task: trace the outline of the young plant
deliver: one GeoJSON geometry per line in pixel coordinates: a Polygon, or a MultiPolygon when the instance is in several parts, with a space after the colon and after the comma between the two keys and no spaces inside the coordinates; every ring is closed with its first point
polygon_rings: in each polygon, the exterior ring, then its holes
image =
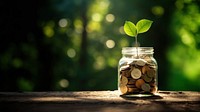
{"type": "Polygon", "coordinates": [[[135,40],[137,52],[137,58],[138,56],[138,45],[137,38],[138,34],[146,32],[149,30],[153,22],[153,21],[145,19],[141,19],[143,20],[138,21],[136,25],[130,21],[125,21],[124,28],[125,33],[129,36],[134,37],[135,37],[135,40]]]}

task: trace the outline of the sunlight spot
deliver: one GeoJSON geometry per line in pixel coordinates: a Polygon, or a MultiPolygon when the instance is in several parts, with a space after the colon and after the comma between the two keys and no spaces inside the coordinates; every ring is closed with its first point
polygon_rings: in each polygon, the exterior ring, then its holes
{"type": "Polygon", "coordinates": [[[49,38],[53,37],[55,32],[54,33],[55,22],[53,21],[48,21],[44,27],[43,28],[43,32],[45,36],[49,38]]]}
{"type": "Polygon", "coordinates": [[[96,57],[96,60],[93,66],[96,70],[102,70],[105,66],[105,61],[104,57],[100,56],[96,57]]]}
{"type": "Polygon", "coordinates": [[[67,55],[71,58],[75,57],[76,55],[76,51],[73,49],[71,48],[67,50],[67,55]]]}
{"type": "Polygon", "coordinates": [[[45,26],[43,29],[45,35],[50,38],[51,37],[53,37],[54,33],[53,27],[52,29],[50,26],[45,26]]]}
{"type": "Polygon", "coordinates": [[[81,20],[80,19],[76,19],[74,22],[75,32],[80,34],[81,32],[82,34],[83,28],[83,24],[81,20]]]}
{"type": "Polygon", "coordinates": [[[111,48],[115,47],[115,42],[112,40],[107,40],[106,42],[106,46],[109,48],[111,48]]]}
{"type": "Polygon", "coordinates": [[[86,29],[87,32],[90,33],[94,31],[99,31],[101,28],[101,24],[98,22],[90,21],[87,26],[86,29]]]}
{"type": "Polygon", "coordinates": [[[110,3],[109,0],[99,0],[100,3],[99,4],[100,7],[105,9],[106,8],[108,7],[110,3]]]}
{"type": "Polygon", "coordinates": [[[119,42],[119,43],[121,47],[128,46],[129,43],[127,39],[121,39],[119,42]]]}
{"type": "Polygon", "coordinates": [[[154,6],[152,9],[152,13],[157,16],[162,16],[164,13],[164,8],[160,6],[154,6]]]}
{"type": "Polygon", "coordinates": [[[92,16],[92,20],[98,22],[99,22],[103,19],[102,18],[101,14],[97,13],[94,13],[92,16]]]}
{"type": "Polygon", "coordinates": [[[68,23],[67,19],[63,19],[65,18],[61,19],[60,19],[58,23],[60,27],[66,27],[68,23]]]}
{"type": "Polygon", "coordinates": [[[199,61],[200,62],[197,56],[196,58],[195,58],[190,60],[186,60],[186,61],[184,65],[185,66],[183,70],[185,74],[188,79],[193,80],[197,79],[200,75],[199,73],[200,71],[199,61]]]}
{"type": "Polygon", "coordinates": [[[195,41],[192,34],[189,33],[186,29],[182,28],[181,30],[180,28],[180,33],[179,31],[181,39],[184,44],[189,46],[193,47],[195,43],[195,41]]]}
{"type": "Polygon", "coordinates": [[[109,58],[108,61],[108,65],[112,67],[116,67],[118,63],[116,59],[114,58],[109,58]]]}
{"type": "Polygon", "coordinates": [[[77,28],[83,28],[83,24],[81,20],[80,19],[76,19],[74,22],[74,26],[77,28]]]}
{"type": "Polygon", "coordinates": [[[84,31],[82,29],[78,28],[76,28],[75,31],[77,34],[80,34],[84,31]]]}
{"type": "Polygon", "coordinates": [[[106,20],[109,22],[113,22],[115,20],[115,16],[112,14],[107,14],[106,16],[106,20]]]}
{"type": "Polygon", "coordinates": [[[59,82],[60,86],[64,88],[67,88],[69,85],[69,81],[66,79],[61,79],[59,82]]]}
{"type": "Polygon", "coordinates": [[[125,34],[124,29],[124,27],[122,26],[118,28],[120,29],[119,30],[120,34],[125,34]]]}
{"type": "Polygon", "coordinates": [[[184,44],[189,45],[193,44],[193,40],[192,37],[191,37],[188,35],[182,35],[181,37],[182,41],[184,44]]]}

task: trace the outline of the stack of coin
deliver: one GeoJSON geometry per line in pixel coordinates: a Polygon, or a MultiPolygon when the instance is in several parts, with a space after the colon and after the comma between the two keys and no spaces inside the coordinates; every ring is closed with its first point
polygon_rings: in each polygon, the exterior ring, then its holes
{"type": "Polygon", "coordinates": [[[156,78],[157,71],[156,70],[156,66],[154,63],[150,63],[144,59],[135,59],[130,63],[124,64],[124,65],[120,67],[119,82],[119,90],[120,90],[122,94],[147,93],[154,93],[157,91],[156,78]]]}

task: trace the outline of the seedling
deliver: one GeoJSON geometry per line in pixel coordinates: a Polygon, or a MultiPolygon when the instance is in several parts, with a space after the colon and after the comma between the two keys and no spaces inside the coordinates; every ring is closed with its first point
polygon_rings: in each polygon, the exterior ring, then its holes
{"type": "Polygon", "coordinates": [[[137,58],[138,56],[138,44],[137,40],[138,34],[146,32],[149,30],[153,22],[153,21],[145,19],[141,19],[143,20],[138,21],[136,25],[130,21],[125,21],[124,28],[125,33],[129,36],[134,37],[135,37],[135,40],[137,52],[137,58]]]}

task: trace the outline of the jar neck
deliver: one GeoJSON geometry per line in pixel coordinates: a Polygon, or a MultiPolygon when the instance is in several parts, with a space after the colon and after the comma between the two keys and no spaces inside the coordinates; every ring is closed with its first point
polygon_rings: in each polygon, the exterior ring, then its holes
{"type": "Polygon", "coordinates": [[[154,51],[153,53],[154,50],[153,47],[123,47],[122,50],[122,55],[126,57],[133,57],[137,56],[137,53],[139,58],[146,56],[153,56],[154,51]]]}

